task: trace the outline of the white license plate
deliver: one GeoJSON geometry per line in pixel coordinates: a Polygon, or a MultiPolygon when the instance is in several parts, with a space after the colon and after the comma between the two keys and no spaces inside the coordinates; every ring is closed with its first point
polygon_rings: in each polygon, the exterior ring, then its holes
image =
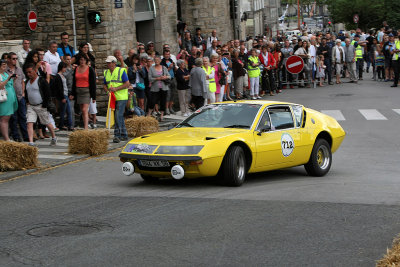
{"type": "Polygon", "coordinates": [[[146,167],[169,167],[170,165],[168,161],[162,160],[157,161],[149,160],[140,160],[139,163],[141,166],[146,167]]]}

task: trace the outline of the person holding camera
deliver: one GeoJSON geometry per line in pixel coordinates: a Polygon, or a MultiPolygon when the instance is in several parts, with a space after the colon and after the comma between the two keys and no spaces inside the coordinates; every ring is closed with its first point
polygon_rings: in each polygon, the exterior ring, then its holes
{"type": "Polygon", "coordinates": [[[0,127],[1,133],[5,141],[10,141],[9,134],[8,135],[9,129],[9,121],[11,116],[18,108],[18,103],[17,99],[13,85],[14,80],[18,77],[16,74],[9,75],[6,71],[7,67],[7,62],[4,60],[0,60],[0,127]]]}

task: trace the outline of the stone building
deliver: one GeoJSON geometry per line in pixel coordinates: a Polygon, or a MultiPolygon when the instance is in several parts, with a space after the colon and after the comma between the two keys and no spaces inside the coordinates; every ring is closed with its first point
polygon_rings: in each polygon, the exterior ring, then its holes
{"type": "Polygon", "coordinates": [[[129,48],[135,48],[138,41],[145,43],[149,41],[155,41],[157,51],[161,51],[162,44],[167,43],[172,47],[174,53],[178,52],[176,27],[178,18],[187,23],[189,30],[193,31],[197,27],[201,27],[206,35],[216,28],[219,38],[224,42],[233,39],[233,22],[229,12],[230,0],[124,0],[120,1],[96,0],[2,0],[0,7],[0,40],[21,40],[26,38],[32,41],[31,47],[42,47],[47,49],[47,45],[50,40],[60,41],[60,34],[65,31],[70,34],[70,44],[72,45],[75,36],[77,46],[82,42],[91,42],[96,60],[97,73],[99,77],[98,104],[100,110],[106,106],[107,97],[102,90],[101,82],[105,58],[112,53],[114,49],[118,48],[126,55],[129,48]],[[86,24],[85,15],[85,9],[101,12],[102,21],[99,25],[86,24]],[[27,23],[27,14],[30,9],[38,14],[38,27],[34,32],[29,29],[27,23]],[[75,17],[76,35],[73,34],[73,13],[75,17]]]}

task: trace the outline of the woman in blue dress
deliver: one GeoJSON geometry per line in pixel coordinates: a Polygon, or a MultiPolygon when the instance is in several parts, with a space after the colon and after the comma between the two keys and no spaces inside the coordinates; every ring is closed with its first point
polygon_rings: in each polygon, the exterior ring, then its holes
{"type": "Polygon", "coordinates": [[[18,108],[18,104],[16,94],[13,85],[13,77],[6,72],[7,65],[5,60],[0,60],[0,90],[6,90],[7,96],[7,100],[3,102],[0,102],[0,126],[1,134],[5,141],[10,141],[9,136],[9,121],[10,117],[18,108]]]}

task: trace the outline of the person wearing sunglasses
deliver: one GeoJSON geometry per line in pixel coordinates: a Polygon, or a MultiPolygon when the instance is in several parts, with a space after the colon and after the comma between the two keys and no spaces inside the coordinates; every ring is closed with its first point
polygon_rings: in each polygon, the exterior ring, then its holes
{"type": "Polygon", "coordinates": [[[21,137],[18,128],[18,124],[24,141],[29,141],[28,136],[26,120],[26,110],[25,93],[24,95],[25,87],[25,76],[22,68],[17,66],[17,62],[18,58],[16,53],[11,52],[8,54],[7,67],[7,72],[11,77],[14,73],[17,77],[14,79],[13,86],[17,97],[18,103],[18,108],[15,112],[10,119],[10,123],[11,135],[14,141],[23,142],[21,137]]]}

